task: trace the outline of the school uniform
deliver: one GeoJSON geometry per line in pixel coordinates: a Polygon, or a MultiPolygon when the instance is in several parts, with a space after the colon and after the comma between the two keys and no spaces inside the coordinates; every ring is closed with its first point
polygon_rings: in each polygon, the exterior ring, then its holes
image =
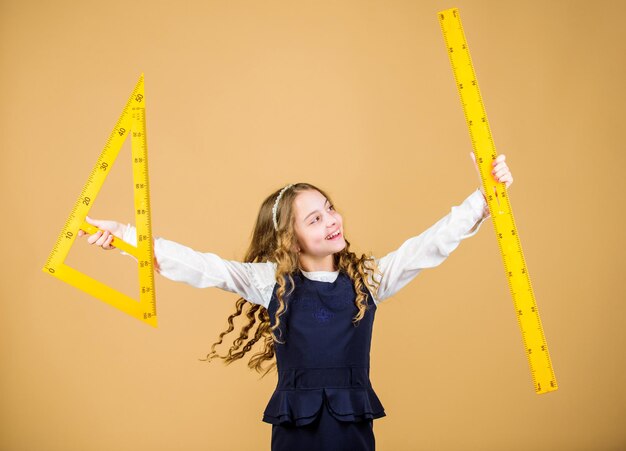
{"type": "MultiPolygon", "coordinates": [[[[370,378],[370,349],[373,326],[377,306],[402,288],[424,269],[439,266],[462,241],[476,234],[485,219],[486,203],[478,188],[459,205],[452,207],[449,213],[421,234],[408,239],[396,250],[375,261],[383,274],[376,297],[365,288],[368,308],[364,317],[354,326],[351,319],[359,312],[355,304],[356,292],[348,275],[339,271],[297,271],[293,276],[295,289],[289,296],[290,284],[284,298],[287,308],[280,318],[281,325],[275,333],[285,344],[275,343],[278,378],[277,385],[263,413],[262,421],[272,424],[272,451],[287,450],[359,451],[376,449],[372,420],[386,416],[385,410],[372,385],[370,378]]],[[[200,288],[215,287],[237,294],[252,303],[263,305],[268,311],[273,326],[278,306],[275,262],[250,263],[225,260],[212,253],[202,253],[173,241],[158,237],[155,241],[154,251],[162,276],[200,288]]],[[[129,223],[122,240],[136,245],[136,229],[129,223]]]]}
{"type": "MultiPolygon", "coordinates": [[[[305,451],[310,450],[375,450],[375,443],[372,420],[387,415],[369,380],[371,335],[376,307],[371,294],[367,294],[368,309],[363,319],[355,326],[351,320],[359,312],[355,304],[356,293],[352,282],[347,274],[340,272],[334,282],[323,282],[309,279],[299,272],[294,275],[295,290],[285,299],[287,307],[281,318],[279,329],[275,332],[284,343],[276,343],[275,348],[278,372],[278,384],[264,412],[263,421],[272,424],[272,451],[293,450],[305,451]]],[[[275,289],[268,310],[273,326],[278,305],[275,289]]]]}

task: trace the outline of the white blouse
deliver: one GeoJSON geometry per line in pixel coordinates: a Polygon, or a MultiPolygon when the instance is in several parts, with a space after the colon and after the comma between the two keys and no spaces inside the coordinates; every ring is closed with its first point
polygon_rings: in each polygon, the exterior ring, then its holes
{"type": "MultiPolygon", "coordinates": [[[[489,216],[486,201],[478,188],[458,206],[453,206],[448,214],[419,235],[408,239],[396,250],[379,259],[374,257],[383,276],[377,276],[380,285],[377,293],[371,293],[376,305],[392,296],[409,283],[422,269],[435,267],[442,263],[459,244],[461,240],[468,238],[476,234],[483,222],[489,216]]],[[[160,268],[159,273],[170,280],[186,283],[198,288],[215,287],[237,294],[252,303],[268,307],[276,281],[276,262],[252,263],[226,260],[213,253],[203,253],[173,241],[158,236],[154,243],[154,255],[160,268]]],[[[310,279],[325,282],[334,282],[340,272],[321,271],[309,272],[301,270],[304,276],[310,279]]],[[[122,240],[130,244],[137,246],[136,228],[128,223],[122,240]]],[[[133,256],[121,250],[124,255],[133,256]]]]}

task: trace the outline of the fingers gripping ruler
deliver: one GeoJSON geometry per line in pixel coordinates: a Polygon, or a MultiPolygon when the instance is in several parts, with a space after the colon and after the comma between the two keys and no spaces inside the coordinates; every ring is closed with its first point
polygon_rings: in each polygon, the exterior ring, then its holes
{"type": "Polygon", "coordinates": [[[128,314],[152,326],[157,328],[156,303],[154,285],[154,257],[150,213],[148,167],[146,133],[144,79],[142,74],[109,138],[69,216],[44,267],[43,271],[58,278],[128,314]],[[131,136],[133,181],[134,189],[135,220],[137,231],[137,247],[129,244],[116,236],[110,244],[134,256],[137,260],[139,273],[139,297],[138,301],[65,264],[65,260],[78,235],[79,229],[91,234],[100,230],[85,220],[117,157],[122,146],[129,135],[131,136]]]}
{"type": "Polygon", "coordinates": [[[507,194],[505,183],[496,183],[491,174],[492,162],[497,156],[495,148],[463,29],[458,8],[453,8],[438,12],[440,23],[471,138],[475,155],[495,230],[506,273],[532,376],[536,393],[539,394],[557,390],[557,385],[530,280],[512,210],[507,194]]]}

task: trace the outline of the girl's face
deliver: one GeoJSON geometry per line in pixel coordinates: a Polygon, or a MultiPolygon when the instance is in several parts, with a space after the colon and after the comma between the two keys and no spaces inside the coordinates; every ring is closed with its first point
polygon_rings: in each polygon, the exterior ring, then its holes
{"type": "Polygon", "coordinates": [[[295,220],[294,229],[300,249],[300,263],[305,271],[335,271],[333,259],[333,254],[342,250],[346,244],[343,234],[342,217],[318,190],[308,190],[299,193],[294,200],[294,206],[295,220]]]}

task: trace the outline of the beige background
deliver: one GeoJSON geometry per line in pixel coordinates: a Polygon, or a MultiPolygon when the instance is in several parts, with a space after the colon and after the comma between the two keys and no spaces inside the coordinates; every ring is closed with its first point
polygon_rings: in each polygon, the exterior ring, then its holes
{"type": "MultiPolygon", "coordinates": [[[[374,423],[378,450],[626,450],[625,289],[622,281],[624,165],[623,130],[626,32],[623,1],[391,1],[313,2],[267,1],[112,1],[0,1],[0,99],[3,211],[2,231],[0,449],[14,451],[269,450],[271,427],[260,418],[277,380],[274,374],[262,380],[241,361],[229,366],[200,362],[226,324],[237,296],[215,289],[201,290],[157,277],[159,328],[154,329],[40,271],[140,73],[145,72],[153,233],[226,258],[242,260],[260,203],[270,192],[290,182],[309,181],[329,191],[344,216],[346,233],[356,251],[383,256],[434,223],[479,186],[469,155],[471,146],[436,15],[438,10],[459,6],[498,152],[506,154],[516,181],[509,191],[560,389],[542,396],[535,395],[491,222],[457,249],[442,266],[424,273],[378,309],[372,348],[372,382],[388,413],[374,423]]],[[[71,250],[70,264],[132,294],[138,273],[129,257],[92,248],[83,241],[71,250]]],[[[125,146],[90,215],[125,222],[133,221],[129,146],[125,146]]]]}

